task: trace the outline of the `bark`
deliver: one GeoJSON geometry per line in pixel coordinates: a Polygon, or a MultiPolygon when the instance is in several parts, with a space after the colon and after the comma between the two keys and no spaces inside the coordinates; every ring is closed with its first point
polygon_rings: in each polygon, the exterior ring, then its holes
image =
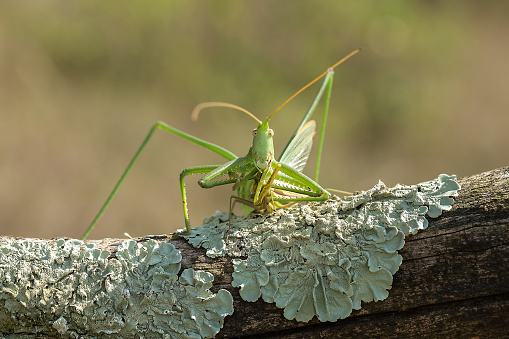
{"type": "MultiPolygon", "coordinates": [[[[237,288],[231,286],[233,267],[229,258],[213,259],[206,257],[204,249],[195,249],[183,240],[173,240],[166,236],[150,237],[156,241],[171,241],[182,254],[182,267],[209,271],[215,276],[213,293],[222,288],[229,290],[234,298],[234,314],[225,319],[224,327],[216,337],[221,338],[243,337],[288,338],[391,337],[509,337],[509,203],[509,166],[458,180],[462,187],[452,209],[436,219],[429,219],[429,227],[416,235],[407,237],[405,247],[399,252],[403,257],[403,262],[394,278],[393,286],[386,301],[363,303],[361,310],[355,311],[348,318],[332,323],[321,323],[315,318],[308,323],[286,320],[283,315],[283,310],[260,300],[251,304],[241,299],[237,288]]],[[[114,251],[120,239],[106,239],[102,241],[94,241],[98,247],[114,251]]]]}

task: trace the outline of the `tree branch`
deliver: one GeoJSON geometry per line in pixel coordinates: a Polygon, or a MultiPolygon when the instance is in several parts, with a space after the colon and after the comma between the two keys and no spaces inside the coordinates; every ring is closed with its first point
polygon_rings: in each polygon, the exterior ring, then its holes
{"type": "MultiPolygon", "coordinates": [[[[287,338],[344,337],[362,336],[377,337],[442,336],[452,337],[469,336],[498,336],[509,335],[507,315],[509,311],[509,168],[507,167],[460,179],[461,189],[452,210],[445,212],[438,218],[429,220],[429,227],[416,235],[406,237],[406,244],[400,252],[404,259],[399,271],[395,274],[392,288],[387,299],[381,302],[363,303],[362,309],[342,321],[321,323],[315,318],[307,323],[286,320],[283,315],[283,310],[261,300],[252,303],[242,300],[237,289],[231,286],[233,267],[230,258],[209,258],[205,256],[205,250],[192,247],[184,240],[171,240],[167,235],[138,239],[143,242],[153,239],[159,242],[169,241],[182,253],[182,269],[190,268],[208,271],[214,275],[213,293],[222,288],[230,291],[234,299],[234,314],[225,318],[224,327],[218,334],[217,338],[242,337],[287,338]]],[[[120,239],[105,239],[101,241],[90,241],[100,248],[115,252],[120,239]]],[[[4,242],[8,237],[0,237],[4,242]]]]}

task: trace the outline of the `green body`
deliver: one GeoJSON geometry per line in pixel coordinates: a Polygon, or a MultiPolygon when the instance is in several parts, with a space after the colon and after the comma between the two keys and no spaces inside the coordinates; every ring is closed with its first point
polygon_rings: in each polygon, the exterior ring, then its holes
{"type": "MultiPolygon", "coordinates": [[[[232,195],[230,202],[230,214],[236,200],[242,203],[244,212],[248,212],[254,209],[272,211],[300,201],[322,201],[327,199],[332,195],[317,183],[321,152],[333,79],[333,68],[360,50],[355,50],[295,94],[262,122],[248,112],[243,109],[236,107],[252,117],[258,122],[258,126],[253,132],[253,143],[246,156],[240,158],[224,148],[185,133],[163,122],[158,122],[152,127],[144,141],[122,175],[110,195],[93,221],[82,237],[86,238],[102,215],[120,186],[153,134],[155,130],[160,129],[167,131],[217,153],[228,160],[225,164],[198,166],[184,169],[180,175],[180,185],[182,197],[186,232],[190,231],[189,217],[184,179],[191,174],[205,174],[197,183],[205,189],[227,184],[233,184],[233,189],[237,191],[237,195],[232,195]],[[274,156],[273,137],[274,133],[269,127],[269,120],[277,111],[296,95],[324,76],[324,80],[313,102],[277,161],[274,156]],[[315,122],[309,119],[326,90],[325,101],[314,181],[301,172],[308,158],[312,143],[312,138],[315,133],[315,122]]],[[[217,105],[208,106],[217,106],[234,107],[230,104],[217,105]]]]}

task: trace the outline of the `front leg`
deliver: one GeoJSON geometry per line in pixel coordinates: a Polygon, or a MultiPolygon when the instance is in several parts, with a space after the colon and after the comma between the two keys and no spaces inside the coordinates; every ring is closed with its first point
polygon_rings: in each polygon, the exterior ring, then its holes
{"type": "Polygon", "coordinates": [[[271,212],[275,211],[277,213],[272,194],[268,194],[272,192],[272,185],[281,167],[281,163],[276,163],[275,167],[268,181],[259,184],[263,186],[262,187],[258,199],[253,202],[258,205],[263,205],[263,209],[267,209],[271,212]]]}
{"type": "Polygon", "coordinates": [[[184,169],[180,174],[179,179],[181,192],[181,196],[183,205],[184,218],[185,218],[186,233],[189,234],[190,230],[190,226],[186,194],[184,178],[191,174],[201,174],[210,172],[216,168],[221,165],[208,165],[206,166],[198,166],[184,169]]]}
{"type": "Polygon", "coordinates": [[[253,168],[245,168],[250,162],[250,158],[242,157],[230,161],[222,165],[211,165],[192,167],[183,170],[180,175],[180,185],[186,229],[186,233],[189,233],[191,228],[190,225],[184,179],[187,176],[191,174],[201,174],[206,173],[206,175],[199,180],[198,183],[202,188],[210,188],[222,185],[236,183],[238,175],[232,177],[229,173],[241,173],[242,170],[251,171],[253,168]],[[228,179],[221,180],[220,178],[228,175],[228,179]]]}

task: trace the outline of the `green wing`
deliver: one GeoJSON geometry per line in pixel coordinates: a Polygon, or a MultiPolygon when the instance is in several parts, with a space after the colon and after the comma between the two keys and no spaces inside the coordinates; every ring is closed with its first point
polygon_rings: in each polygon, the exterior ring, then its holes
{"type": "Polygon", "coordinates": [[[294,137],[289,143],[283,154],[280,157],[279,161],[286,164],[302,173],[302,171],[306,164],[311,150],[316,127],[316,123],[313,119],[304,125],[297,133],[294,137]]]}

